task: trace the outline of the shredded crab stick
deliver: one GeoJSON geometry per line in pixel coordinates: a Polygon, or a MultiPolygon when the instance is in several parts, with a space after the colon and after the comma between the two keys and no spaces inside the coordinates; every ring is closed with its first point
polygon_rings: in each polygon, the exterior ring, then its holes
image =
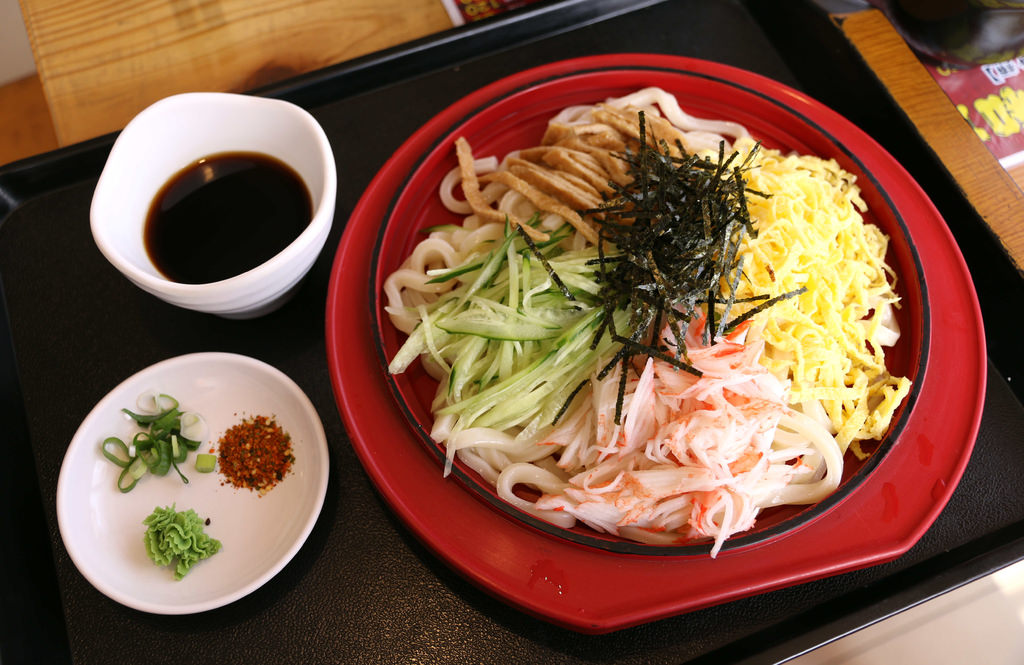
{"type": "Polygon", "coordinates": [[[541,445],[565,446],[557,466],[573,475],[561,482],[557,472],[547,473],[530,465],[511,465],[497,478],[498,493],[516,505],[563,526],[577,519],[597,530],[648,542],[677,543],[713,538],[712,557],[730,535],[750,529],[761,508],[782,503],[814,503],[838,487],[843,459],[835,440],[814,421],[787,406],[788,382],[781,381],[758,363],[764,342],[742,343],[740,334],[718,339],[712,346],[702,347],[692,326],[686,342],[689,361],[704,374],[700,377],[680,371],[660,359],[648,358],[641,373],[627,382],[621,426],[614,423],[618,376],[612,375],[593,383],[592,407],[579,409],[575,417],[551,433],[541,445]],[[532,504],[511,492],[516,483],[533,486],[544,494],[532,504]]]}

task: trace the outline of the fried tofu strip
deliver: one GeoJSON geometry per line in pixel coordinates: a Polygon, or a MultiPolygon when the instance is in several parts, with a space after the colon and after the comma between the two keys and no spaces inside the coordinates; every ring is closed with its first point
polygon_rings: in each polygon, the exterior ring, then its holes
{"type": "Polygon", "coordinates": [[[594,156],[584,151],[575,149],[565,146],[551,146],[539,148],[544,151],[539,160],[557,170],[572,174],[586,181],[600,195],[611,195],[614,191],[609,182],[610,178],[607,170],[603,168],[594,156]]]}
{"type": "MultiPolygon", "coordinates": [[[[540,146],[525,149],[505,160],[504,169],[478,176],[473,168],[473,156],[468,141],[462,137],[455,140],[465,196],[474,212],[487,221],[504,221],[507,215],[492,208],[481,194],[480,183],[500,183],[523,196],[539,210],[559,216],[576,228],[589,241],[596,244],[598,237],[592,225],[577,211],[597,209],[615,190],[613,185],[626,186],[631,181],[624,155],[628,146],[635,145],[640,139],[638,109],[634,107],[619,108],[601,104],[590,112],[591,121],[576,124],[549,122],[540,146]]],[[[685,133],[677,129],[665,118],[650,114],[645,116],[647,128],[646,139],[651,145],[664,140],[673,156],[681,156],[680,147],[688,149],[685,133]]],[[[548,236],[509,214],[509,222],[524,229],[534,239],[548,236]]]]}
{"type": "Polygon", "coordinates": [[[467,140],[461,136],[456,139],[456,152],[462,180],[462,188],[467,202],[475,214],[487,221],[495,221],[503,224],[506,220],[514,227],[521,227],[534,241],[545,241],[549,239],[549,235],[524,223],[514,215],[505,213],[490,207],[480,190],[480,179],[476,174],[472,150],[467,140]]]}
{"type": "MultiPolygon", "coordinates": [[[[509,171],[496,171],[480,177],[480,181],[489,182],[494,181],[499,182],[518,192],[530,201],[539,210],[555,214],[564,219],[575,228],[589,241],[596,244],[598,236],[595,230],[574,210],[555,198],[543,192],[509,171]]],[[[524,225],[524,230],[531,228],[524,225]]]]}
{"type": "Polygon", "coordinates": [[[595,208],[603,202],[599,193],[586,181],[570,173],[557,171],[520,158],[508,158],[507,164],[510,171],[517,176],[546,193],[558,199],[577,210],[595,208]]]}
{"type": "MultiPolygon", "coordinates": [[[[640,137],[638,117],[638,110],[634,108],[622,109],[602,105],[593,111],[594,118],[607,124],[634,141],[639,141],[640,137]]],[[[671,125],[668,121],[661,117],[651,114],[645,115],[647,141],[651,145],[655,145],[657,141],[665,140],[672,155],[677,157],[681,155],[677,142],[687,146],[685,134],[671,125]]]]}

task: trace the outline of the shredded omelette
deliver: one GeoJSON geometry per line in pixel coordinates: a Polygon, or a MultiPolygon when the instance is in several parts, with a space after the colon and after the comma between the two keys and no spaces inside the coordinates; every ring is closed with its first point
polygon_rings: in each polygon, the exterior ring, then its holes
{"type": "MultiPolygon", "coordinates": [[[[884,261],[889,239],[876,225],[865,223],[862,213],[867,209],[853,175],[843,170],[834,160],[761,149],[757,167],[747,173],[749,189],[772,194],[768,198],[751,194],[746,200],[758,237],[747,239],[743,247],[747,280],[738,286],[737,297],[765,294],[776,296],[806,286],[803,295],[780,302],[759,316],[758,324],[768,347],[762,361],[776,375],[792,380],[790,404],[818,401],[824,408],[843,451],[852,444],[855,453],[864,457],[858,441],[883,438],[896,410],[911,388],[909,378],[890,375],[885,364],[885,346],[893,343],[898,332],[891,308],[900,306],[893,287],[896,275],[884,261]]],[[[753,143],[737,144],[739,151],[751,150],[753,143]]]]}

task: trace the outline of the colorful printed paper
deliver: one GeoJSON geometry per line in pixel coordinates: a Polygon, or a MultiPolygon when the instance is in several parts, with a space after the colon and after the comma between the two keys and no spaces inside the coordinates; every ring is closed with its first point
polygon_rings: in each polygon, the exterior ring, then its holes
{"type": "Polygon", "coordinates": [[[494,16],[506,11],[531,4],[539,0],[441,0],[454,25],[459,26],[471,22],[494,16]]]}
{"type": "Polygon", "coordinates": [[[998,160],[1005,169],[1024,163],[1024,56],[1011,60],[964,69],[955,69],[923,63],[966,120],[971,124],[978,136],[998,160]]]}

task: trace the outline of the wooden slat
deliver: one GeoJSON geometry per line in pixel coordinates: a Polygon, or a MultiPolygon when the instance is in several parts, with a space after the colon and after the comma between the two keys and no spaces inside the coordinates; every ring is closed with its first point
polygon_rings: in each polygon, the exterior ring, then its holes
{"type": "Polygon", "coordinates": [[[41,83],[38,76],[32,76],[0,86],[0,166],[8,163],[54,149],[58,147],[56,136],[52,125],[41,83]]]}
{"type": "Polygon", "coordinates": [[[958,183],[969,201],[998,236],[1019,270],[1024,264],[1024,166],[1007,171],[976,136],[974,130],[966,123],[949,98],[881,12],[877,10],[868,10],[835,18],[845,33],[958,183]]]}
{"type": "Polygon", "coordinates": [[[167,95],[194,90],[244,91],[450,28],[452,23],[439,0],[405,0],[396,3],[377,0],[88,0],[19,0],[59,143],[65,145],[119,129],[142,108],[167,95]]]}

